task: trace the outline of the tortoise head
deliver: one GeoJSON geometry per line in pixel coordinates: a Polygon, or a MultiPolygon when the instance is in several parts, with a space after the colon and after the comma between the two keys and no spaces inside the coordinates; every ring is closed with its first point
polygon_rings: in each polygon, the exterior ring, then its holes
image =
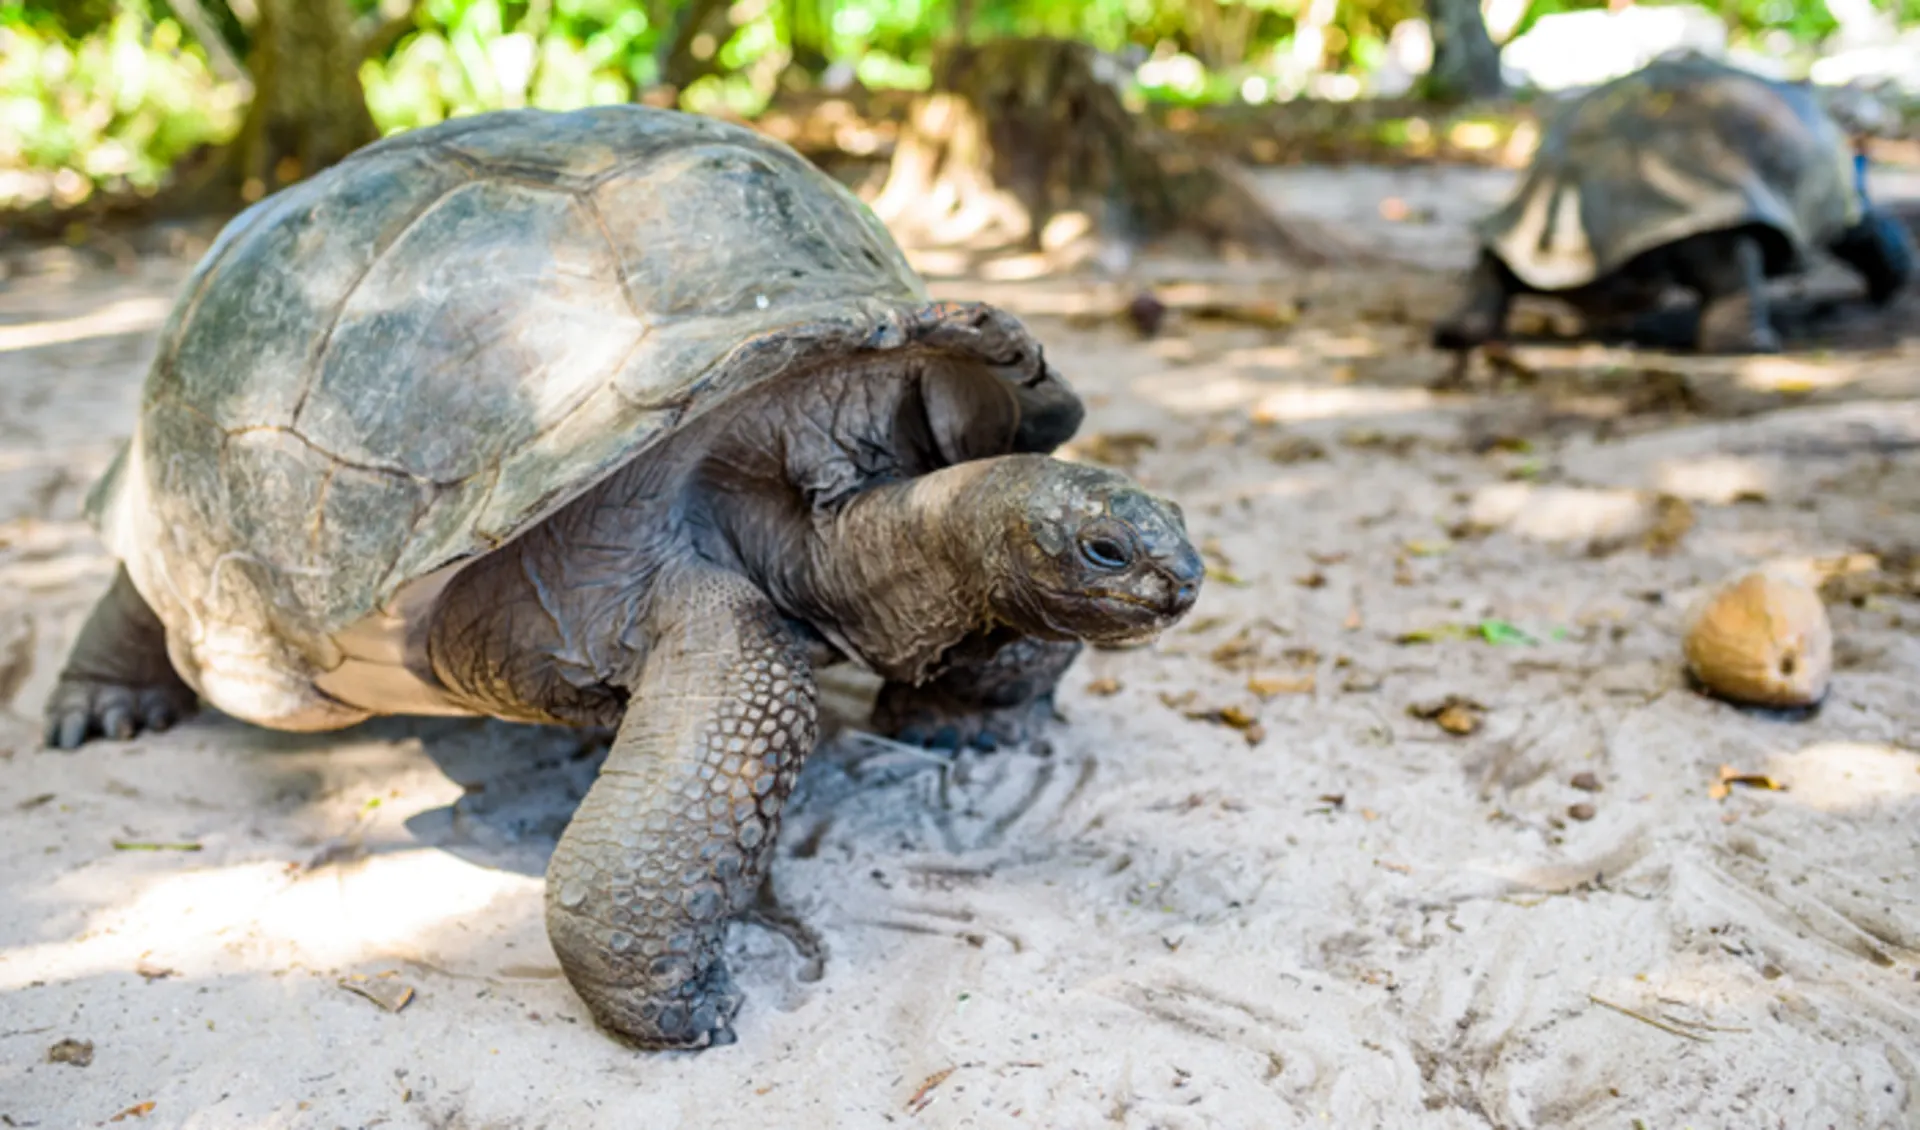
{"type": "Polygon", "coordinates": [[[1178,621],[1194,606],[1204,573],[1203,562],[1189,540],[1179,506],[1152,495],[1125,476],[1107,470],[1040,457],[1014,458],[1001,512],[1005,525],[1006,568],[995,584],[995,610],[1017,628],[1036,636],[1119,646],[1147,642],[1178,621]]]}

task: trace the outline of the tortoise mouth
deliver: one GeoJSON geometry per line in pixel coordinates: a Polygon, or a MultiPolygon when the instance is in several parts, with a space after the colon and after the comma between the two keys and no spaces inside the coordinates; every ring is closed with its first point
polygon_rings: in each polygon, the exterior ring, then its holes
{"type": "Polygon", "coordinates": [[[1088,640],[1110,645],[1140,645],[1153,642],[1177,619],[1177,614],[1160,603],[1133,594],[1108,590],[1095,590],[1082,595],[1082,599],[1105,614],[1097,623],[1089,625],[1084,634],[1088,640]]]}

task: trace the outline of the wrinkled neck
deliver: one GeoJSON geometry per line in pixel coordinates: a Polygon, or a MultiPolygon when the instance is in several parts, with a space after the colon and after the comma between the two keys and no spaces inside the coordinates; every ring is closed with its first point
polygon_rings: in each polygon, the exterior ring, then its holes
{"type": "Polygon", "coordinates": [[[968,635],[992,626],[994,594],[1007,569],[1005,509],[1020,496],[1012,481],[1034,456],[1010,456],[969,462],[865,491],[836,511],[818,518],[812,551],[813,579],[822,614],[815,626],[886,678],[917,683],[943,654],[968,635]]]}

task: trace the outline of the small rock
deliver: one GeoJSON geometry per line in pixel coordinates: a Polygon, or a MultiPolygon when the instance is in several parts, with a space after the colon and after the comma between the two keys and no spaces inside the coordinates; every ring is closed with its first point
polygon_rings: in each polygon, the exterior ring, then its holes
{"type": "Polygon", "coordinates": [[[89,1066],[93,1062],[94,1046],[92,1042],[65,1038],[50,1047],[47,1053],[47,1060],[51,1063],[63,1063],[82,1068],[89,1066]]]}
{"type": "Polygon", "coordinates": [[[1602,784],[1594,773],[1587,770],[1574,774],[1569,783],[1573,788],[1588,792],[1599,792],[1602,788],[1602,784]]]}
{"type": "Polygon", "coordinates": [[[1142,291],[1129,302],[1126,308],[1126,316],[1142,338],[1153,338],[1160,332],[1168,312],[1166,305],[1150,292],[1142,291]]]}
{"type": "Polygon", "coordinates": [[[1572,805],[1567,809],[1569,817],[1578,821],[1588,821],[1594,818],[1597,809],[1591,804],[1582,802],[1572,805]]]}

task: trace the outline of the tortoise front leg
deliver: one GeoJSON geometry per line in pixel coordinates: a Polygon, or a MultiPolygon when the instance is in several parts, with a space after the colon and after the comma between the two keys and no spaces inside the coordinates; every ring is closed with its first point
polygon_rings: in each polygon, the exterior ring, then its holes
{"type": "Polygon", "coordinates": [[[109,589],[95,605],[73,647],[45,711],[45,742],[49,747],[74,750],[95,734],[117,741],[129,740],[138,731],[162,732],[194,711],[198,697],[173,668],[167,649],[166,630],[121,565],[109,589]]]}
{"type": "Polygon", "coordinates": [[[891,681],[881,688],[871,720],[878,731],[901,740],[934,748],[957,749],[968,746],[989,750],[1030,740],[1052,714],[1054,689],[1083,646],[1075,641],[1057,642],[1001,633],[987,633],[962,642],[938,675],[919,686],[891,681]]]}
{"type": "Polygon", "coordinates": [[[1865,211],[1860,222],[1846,232],[1832,247],[1833,253],[1861,276],[1866,285],[1869,300],[1876,305],[1885,305],[1909,281],[1914,272],[1915,248],[1904,224],[1895,216],[1870,206],[1865,211]]]}
{"type": "Polygon", "coordinates": [[[647,1048],[697,1048],[734,1042],[731,1020],[741,1003],[721,953],[728,921],[752,903],[771,858],[783,804],[816,737],[816,687],[804,653],[764,595],[741,576],[700,569],[663,584],[656,594],[652,643],[609,757],[555,850],[547,875],[546,900],[549,935],[566,975],[601,1025],[647,1048]]]}
{"type": "Polygon", "coordinates": [[[1676,247],[1676,267],[1680,283],[1699,294],[1701,306],[1696,348],[1706,353],[1777,353],[1783,348],[1772,321],[1766,283],[1764,251],[1753,234],[1739,232],[1688,240],[1676,247]]]}

